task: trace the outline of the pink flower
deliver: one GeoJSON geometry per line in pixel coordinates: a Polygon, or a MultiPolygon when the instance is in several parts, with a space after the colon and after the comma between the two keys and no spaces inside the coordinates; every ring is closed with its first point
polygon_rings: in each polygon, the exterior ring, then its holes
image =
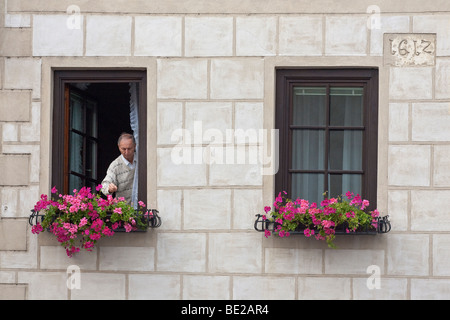
{"type": "Polygon", "coordinates": [[[335,225],[336,224],[332,221],[327,220],[323,220],[321,223],[321,225],[325,227],[325,228],[329,228],[335,225]]]}
{"type": "Polygon", "coordinates": [[[371,224],[374,228],[378,228],[378,223],[377,219],[373,219],[371,223],[371,224]]]}
{"type": "Polygon", "coordinates": [[[43,228],[40,223],[37,223],[36,225],[32,227],[32,230],[31,230],[33,234],[39,234],[42,230],[43,232],[43,228]]]}
{"type": "Polygon", "coordinates": [[[271,207],[269,206],[265,206],[264,209],[264,210],[267,214],[271,209],[271,207]]]}
{"type": "Polygon", "coordinates": [[[379,216],[379,212],[376,208],[375,210],[371,212],[371,216],[374,218],[378,217],[379,216]]]}
{"type": "Polygon", "coordinates": [[[139,206],[141,207],[145,207],[146,206],[144,202],[142,201],[138,201],[139,206]]]}
{"type": "Polygon", "coordinates": [[[351,212],[347,212],[346,215],[347,218],[355,218],[355,214],[352,210],[351,212]]]}
{"type": "Polygon", "coordinates": [[[111,236],[115,233],[108,227],[104,227],[106,228],[102,231],[104,235],[109,236],[111,236]]]}
{"type": "Polygon", "coordinates": [[[276,198],[275,201],[276,202],[282,202],[282,200],[281,191],[276,198]]]}
{"type": "Polygon", "coordinates": [[[122,214],[122,209],[120,208],[115,208],[113,212],[115,213],[122,214]]]}
{"type": "Polygon", "coordinates": [[[350,205],[360,205],[362,202],[361,196],[358,194],[350,201],[350,205]]]}
{"type": "Polygon", "coordinates": [[[309,237],[315,233],[314,230],[312,230],[308,228],[304,230],[304,235],[307,237],[309,237]]]}
{"type": "Polygon", "coordinates": [[[51,189],[51,193],[53,194],[56,194],[58,192],[55,186],[51,189]]]}
{"type": "Polygon", "coordinates": [[[86,217],[83,217],[80,221],[79,225],[77,226],[81,228],[82,227],[88,223],[88,221],[86,217]]]}
{"type": "Polygon", "coordinates": [[[347,200],[351,200],[352,199],[354,194],[352,192],[348,191],[346,194],[346,197],[349,199],[347,200]]]}
{"type": "Polygon", "coordinates": [[[100,239],[101,238],[101,234],[97,233],[92,233],[94,234],[90,234],[89,237],[90,239],[95,241],[96,240],[100,239]]]}
{"type": "Polygon", "coordinates": [[[87,241],[84,245],[84,246],[86,250],[90,251],[93,249],[91,249],[94,245],[94,243],[90,241],[87,241]]]}
{"type": "Polygon", "coordinates": [[[102,189],[102,185],[100,184],[96,186],[96,191],[100,191],[102,189]]]}
{"type": "Polygon", "coordinates": [[[362,201],[361,210],[363,210],[367,207],[369,206],[369,202],[368,200],[364,200],[362,201]]]}
{"type": "Polygon", "coordinates": [[[132,229],[132,225],[127,223],[125,223],[124,227],[126,231],[126,232],[130,232],[132,229]]]}
{"type": "Polygon", "coordinates": [[[265,232],[265,237],[268,238],[271,234],[271,232],[269,230],[265,229],[264,234],[265,232]]]}
{"type": "Polygon", "coordinates": [[[112,225],[112,229],[114,230],[118,228],[119,226],[120,228],[121,223],[120,222],[116,222],[112,225]]]}
{"type": "Polygon", "coordinates": [[[323,213],[325,214],[323,215],[328,215],[336,212],[336,209],[331,207],[325,207],[323,213]]]}

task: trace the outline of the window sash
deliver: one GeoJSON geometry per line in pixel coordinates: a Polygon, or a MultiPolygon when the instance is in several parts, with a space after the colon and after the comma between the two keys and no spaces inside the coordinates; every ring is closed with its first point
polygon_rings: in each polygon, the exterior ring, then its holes
{"type": "MultiPolygon", "coordinates": [[[[52,149],[51,183],[59,190],[66,192],[72,191],[63,189],[69,184],[64,181],[64,168],[69,164],[64,151],[69,145],[69,136],[64,134],[64,129],[70,126],[68,112],[65,107],[65,100],[68,98],[64,89],[69,83],[87,83],[100,82],[123,83],[137,83],[139,88],[138,92],[140,149],[138,162],[140,177],[138,184],[138,195],[139,199],[145,202],[147,198],[147,155],[146,148],[147,144],[146,133],[147,127],[146,118],[147,120],[146,71],[138,70],[54,70],[53,116],[52,149]]],[[[90,128],[93,133],[97,128],[90,128]]],[[[117,137],[112,138],[117,139],[117,137]]]]}
{"type": "Polygon", "coordinates": [[[275,192],[286,191],[290,197],[300,192],[303,198],[311,197],[316,201],[320,200],[317,195],[326,191],[335,192],[337,186],[341,185],[345,194],[345,188],[356,188],[376,206],[377,172],[377,155],[378,71],[374,69],[277,69],[276,128],[280,130],[280,168],[275,178],[275,192]],[[352,101],[363,104],[363,113],[356,113],[357,109],[351,107],[347,110],[355,116],[347,119],[335,105],[336,99],[352,101]],[[347,157],[354,153],[348,149],[345,162],[349,165],[340,167],[332,156],[339,151],[335,143],[346,144],[356,152],[357,156],[347,157]],[[296,105],[294,100],[303,95],[304,101],[316,99],[320,112],[296,105]],[[303,149],[295,143],[303,139],[306,143],[303,149]],[[320,145],[323,151],[319,154],[316,145],[320,145]],[[313,183],[312,176],[321,181],[313,183]],[[315,192],[308,189],[307,181],[315,192]],[[307,117],[300,116],[307,113],[307,117]]]}

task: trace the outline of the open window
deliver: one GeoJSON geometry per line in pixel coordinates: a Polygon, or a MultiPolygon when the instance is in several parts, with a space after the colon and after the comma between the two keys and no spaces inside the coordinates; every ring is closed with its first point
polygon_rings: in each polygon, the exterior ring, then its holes
{"type": "Polygon", "coordinates": [[[280,135],[280,167],[275,179],[276,192],[285,190],[290,198],[301,198],[318,203],[323,199],[323,193],[328,192],[327,196],[332,197],[344,194],[348,191],[358,194],[370,201],[371,207],[376,208],[377,190],[378,80],[378,70],[374,69],[278,69],[277,74],[276,126],[280,135]]]}
{"type": "Polygon", "coordinates": [[[117,139],[122,132],[128,132],[134,134],[137,141],[137,149],[136,153],[138,164],[136,177],[137,197],[141,200],[146,201],[146,178],[147,174],[146,139],[146,71],[136,70],[67,70],[63,71],[55,70],[54,77],[53,125],[52,135],[52,186],[56,186],[60,192],[69,193],[84,186],[93,187],[102,182],[109,164],[120,154],[117,145],[117,139]]]}

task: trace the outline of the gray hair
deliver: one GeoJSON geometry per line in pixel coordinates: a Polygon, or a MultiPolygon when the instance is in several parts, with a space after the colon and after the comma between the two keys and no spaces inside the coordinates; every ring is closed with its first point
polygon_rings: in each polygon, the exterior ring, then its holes
{"type": "Polygon", "coordinates": [[[123,133],[119,136],[117,144],[119,145],[122,139],[130,139],[132,140],[134,145],[136,145],[136,142],[134,136],[132,134],[126,133],[125,132],[123,133]]]}

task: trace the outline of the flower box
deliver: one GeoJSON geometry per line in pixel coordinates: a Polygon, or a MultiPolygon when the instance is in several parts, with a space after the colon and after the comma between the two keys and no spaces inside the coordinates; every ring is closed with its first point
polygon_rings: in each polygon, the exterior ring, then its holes
{"type": "MultiPolygon", "coordinates": [[[[127,231],[124,226],[119,226],[113,231],[118,232],[147,232],[149,228],[158,228],[161,224],[161,219],[159,216],[159,211],[155,209],[149,209],[145,210],[136,210],[136,217],[139,217],[141,224],[142,228],[137,228],[127,231]]],[[[29,218],[29,225],[33,227],[39,224],[42,224],[46,214],[42,214],[33,209],[32,208],[29,218]]],[[[112,214],[111,212],[106,214],[104,220],[107,227],[112,227],[112,223],[110,222],[112,214]]],[[[55,218],[52,222],[59,216],[61,216],[61,213],[56,213],[55,218]]],[[[46,231],[50,231],[50,227],[46,227],[46,231]]]]}
{"type": "Polygon", "coordinates": [[[365,209],[370,205],[368,201],[363,199],[358,195],[354,196],[350,191],[346,193],[347,201],[341,197],[328,199],[324,199],[318,207],[315,203],[310,204],[307,200],[301,199],[292,200],[283,197],[281,191],[273,204],[273,208],[266,206],[265,209],[266,214],[257,214],[254,226],[256,231],[264,232],[266,237],[268,237],[274,234],[280,237],[286,237],[292,235],[301,234],[307,237],[313,236],[318,240],[325,240],[330,248],[335,248],[333,241],[336,235],[375,235],[379,233],[385,233],[391,231],[391,226],[388,216],[380,217],[377,209],[366,213],[365,209]]]}
{"type": "MultiPolygon", "coordinates": [[[[348,224],[346,223],[339,225],[335,227],[335,235],[375,235],[381,233],[386,233],[390,231],[391,225],[389,220],[389,216],[384,216],[382,217],[377,217],[377,228],[369,227],[370,226],[361,227],[354,231],[350,232],[348,229],[348,224]]],[[[256,214],[256,218],[254,226],[255,230],[260,232],[264,232],[267,230],[274,233],[280,224],[269,220],[268,219],[264,219],[264,215],[260,214],[256,214]]],[[[315,235],[319,230],[316,228],[302,224],[299,224],[294,230],[289,232],[291,236],[292,235],[303,235],[306,229],[314,230],[315,235]]]]}
{"type": "MultiPolygon", "coordinates": [[[[110,195],[105,199],[99,194],[91,193],[90,188],[83,187],[79,191],[75,190],[73,195],[57,195],[57,190],[53,187],[51,199],[43,194],[32,210],[29,219],[29,223],[32,227],[32,234],[38,234],[44,230],[53,233],[62,246],[66,249],[66,253],[70,257],[82,248],[90,252],[98,240],[103,237],[111,237],[117,232],[144,232],[151,228],[158,228],[161,224],[161,220],[156,209],[145,209],[145,204],[139,200],[139,207],[135,208],[129,204],[122,198],[114,198],[110,195]]],[[[98,192],[101,186],[97,186],[98,192]]]]}

